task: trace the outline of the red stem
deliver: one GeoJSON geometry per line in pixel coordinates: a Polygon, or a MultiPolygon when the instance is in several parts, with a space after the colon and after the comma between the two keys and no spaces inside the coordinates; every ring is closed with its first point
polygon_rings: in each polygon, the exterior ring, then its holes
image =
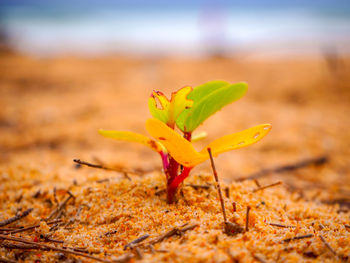
{"type": "Polygon", "coordinates": [[[178,187],[184,180],[189,174],[192,168],[193,167],[184,167],[184,168],[181,174],[176,177],[169,183],[169,181],[168,180],[167,195],[167,200],[169,204],[173,203],[175,194],[178,187]]]}
{"type": "MultiPolygon", "coordinates": [[[[167,200],[169,204],[173,203],[174,202],[174,198],[177,189],[181,183],[189,174],[192,168],[193,167],[182,167],[181,165],[181,174],[179,175],[178,176],[180,165],[177,161],[168,154],[161,153],[161,155],[163,163],[164,170],[167,177],[167,200]]],[[[193,132],[185,132],[184,134],[184,138],[189,141],[191,141],[192,133],[193,132]]],[[[174,125],[168,125],[170,128],[174,129],[174,125]]]]}
{"type": "Polygon", "coordinates": [[[169,164],[168,159],[168,154],[165,154],[165,153],[161,151],[162,152],[159,152],[162,159],[162,163],[163,165],[164,171],[167,171],[168,169],[169,164]]]}
{"type": "Polygon", "coordinates": [[[167,182],[170,179],[169,170],[168,171],[169,167],[168,154],[165,153],[161,151],[161,152],[158,153],[160,154],[162,161],[163,169],[166,176],[167,182]]]}
{"type": "Polygon", "coordinates": [[[170,156],[169,157],[169,164],[168,168],[169,178],[167,183],[169,184],[178,176],[179,164],[177,161],[170,156]]]}
{"type": "Polygon", "coordinates": [[[191,142],[192,132],[184,132],[184,138],[190,142],[191,142]]]}

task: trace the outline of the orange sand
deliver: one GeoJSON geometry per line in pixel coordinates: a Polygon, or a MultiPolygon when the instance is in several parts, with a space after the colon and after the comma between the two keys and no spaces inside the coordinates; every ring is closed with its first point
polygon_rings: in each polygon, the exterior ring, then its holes
{"type": "MultiPolygon", "coordinates": [[[[87,248],[98,257],[110,259],[122,255],[124,244],[146,233],[150,235],[145,244],[175,226],[180,226],[187,222],[200,224],[196,228],[186,231],[182,237],[174,236],[155,245],[155,249],[164,251],[152,254],[143,246],[143,262],[204,262],[233,262],[232,257],[247,263],[255,260],[288,262],[303,261],[335,261],[349,257],[350,232],[344,225],[349,224],[350,168],[349,102],[350,94],[350,59],[336,58],[260,59],[249,57],[197,59],[177,58],[140,58],[108,57],[91,59],[68,57],[45,59],[36,59],[13,54],[0,54],[0,221],[15,215],[17,210],[33,207],[34,211],[27,217],[9,226],[29,225],[47,217],[57,205],[54,200],[53,187],[57,188],[57,197],[60,202],[67,196],[66,192],[69,188],[77,199],[68,203],[62,218],[65,222],[74,216],[81,206],[81,213],[73,224],[60,228],[51,235],[52,239],[64,240],[64,245],[87,248]],[[147,108],[147,98],[153,88],[168,93],[185,85],[197,85],[213,79],[223,79],[231,82],[246,81],[250,85],[246,96],[223,110],[199,127],[210,135],[204,142],[198,142],[198,148],[220,136],[262,123],[272,123],[273,131],[257,145],[222,155],[215,160],[221,181],[228,183],[239,177],[248,175],[261,169],[321,155],[328,155],[331,160],[322,166],[305,168],[288,173],[269,175],[258,180],[263,185],[281,180],[283,185],[252,194],[255,184],[251,181],[230,184],[230,197],[225,199],[230,220],[244,225],[246,206],[251,206],[251,224],[248,232],[230,238],[222,233],[222,218],[215,188],[195,190],[188,186],[183,187],[184,197],[179,196],[177,205],[166,205],[164,193],[156,196],[155,192],[164,188],[165,181],[160,171],[160,158],[148,149],[138,145],[111,141],[98,135],[97,128],[129,130],[146,134],[144,122],[150,115],[147,108]],[[88,168],[75,169],[72,158],[131,168],[140,168],[151,171],[142,177],[132,176],[132,182],[127,181],[121,174],[88,168]],[[314,237],[284,243],[280,240],[309,233],[314,237]],[[335,257],[320,239],[321,234],[337,253],[335,257]],[[295,228],[282,228],[269,225],[269,222],[295,226],[295,228]],[[232,200],[237,203],[237,213],[232,212],[232,200]],[[117,229],[115,234],[107,237],[102,234],[117,229]],[[111,179],[101,183],[95,182],[105,178],[111,179]],[[262,200],[266,204],[256,207],[262,200]]],[[[0,248],[0,256],[21,261],[58,262],[59,252],[18,251],[0,248]]],[[[185,183],[213,184],[208,161],[194,170],[185,183]]],[[[43,222],[40,228],[16,235],[33,239],[41,233],[47,234],[49,229],[43,222]]]]}

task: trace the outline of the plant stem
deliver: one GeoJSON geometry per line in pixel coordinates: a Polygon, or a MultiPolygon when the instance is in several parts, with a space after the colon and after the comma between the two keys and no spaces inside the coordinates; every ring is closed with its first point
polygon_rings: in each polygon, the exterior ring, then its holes
{"type": "MultiPolygon", "coordinates": [[[[167,178],[167,200],[169,204],[173,203],[175,194],[177,189],[181,183],[189,174],[192,168],[193,167],[184,167],[177,162],[174,158],[169,155],[165,155],[161,153],[161,158],[162,156],[164,170],[166,174],[167,178]],[[181,172],[179,175],[179,167],[181,172]]],[[[192,133],[193,132],[185,132],[184,134],[184,138],[189,141],[191,141],[192,133]]],[[[174,129],[174,128],[175,127],[167,125],[171,128],[174,129]]]]}
{"type": "Polygon", "coordinates": [[[169,178],[167,183],[169,184],[178,176],[179,164],[177,161],[170,156],[169,157],[169,164],[168,168],[169,178]]]}
{"type": "Polygon", "coordinates": [[[162,161],[163,169],[166,176],[167,181],[168,181],[170,177],[168,169],[169,167],[168,154],[167,154],[162,151],[158,153],[160,154],[162,161]]]}
{"type": "Polygon", "coordinates": [[[192,134],[192,132],[184,132],[184,138],[190,142],[191,142],[192,134]]]}
{"type": "Polygon", "coordinates": [[[174,200],[173,200],[177,189],[180,184],[189,174],[192,168],[193,167],[184,167],[184,168],[181,174],[177,176],[168,184],[167,191],[167,200],[169,204],[173,203],[174,200]]]}
{"type": "Polygon", "coordinates": [[[161,157],[164,170],[167,170],[169,165],[168,158],[168,154],[165,153],[161,151],[160,154],[161,157]]]}

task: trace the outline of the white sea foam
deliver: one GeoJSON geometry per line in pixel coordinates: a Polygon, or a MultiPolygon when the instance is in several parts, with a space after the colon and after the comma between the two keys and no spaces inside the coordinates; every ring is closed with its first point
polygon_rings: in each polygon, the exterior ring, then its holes
{"type": "Polygon", "coordinates": [[[231,53],[243,51],[250,51],[265,52],[273,54],[286,53],[308,53],[327,48],[336,49],[341,52],[350,53],[350,16],[344,15],[328,14],[306,10],[236,10],[232,8],[218,11],[193,9],[141,10],[99,10],[95,12],[85,13],[64,12],[59,15],[53,15],[43,12],[32,13],[20,12],[5,13],[1,24],[7,35],[10,42],[15,48],[24,52],[42,55],[49,55],[61,53],[100,54],[115,52],[153,54],[182,54],[201,55],[213,50],[231,53]]]}

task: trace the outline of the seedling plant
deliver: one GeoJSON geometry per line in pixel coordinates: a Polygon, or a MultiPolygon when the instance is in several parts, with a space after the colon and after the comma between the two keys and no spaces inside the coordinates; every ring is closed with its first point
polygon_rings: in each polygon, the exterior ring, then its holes
{"type": "Polygon", "coordinates": [[[214,157],[222,153],[236,149],[243,148],[255,143],[260,140],[271,130],[271,124],[262,124],[237,133],[230,134],[217,139],[206,146],[199,152],[194,149],[192,143],[207,136],[203,133],[195,134],[194,131],[209,117],[225,106],[241,98],[247,92],[247,84],[242,82],[234,84],[231,84],[225,81],[212,81],[193,88],[189,86],[184,87],[177,91],[172,93],[170,100],[160,91],[153,91],[148,101],[149,110],[153,118],[146,120],[146,129],[154,139],[148,137],[137,133],[126,131],[99,130],[99,134],[112,139],[135,142],[142,144],[157,152],[160,156],[167,183],[167,200],[169,204],[173,203],[176,192],[181,183],[189,176],[191,170],[199,164],[209,159],[208,149],[214,157]]]}

